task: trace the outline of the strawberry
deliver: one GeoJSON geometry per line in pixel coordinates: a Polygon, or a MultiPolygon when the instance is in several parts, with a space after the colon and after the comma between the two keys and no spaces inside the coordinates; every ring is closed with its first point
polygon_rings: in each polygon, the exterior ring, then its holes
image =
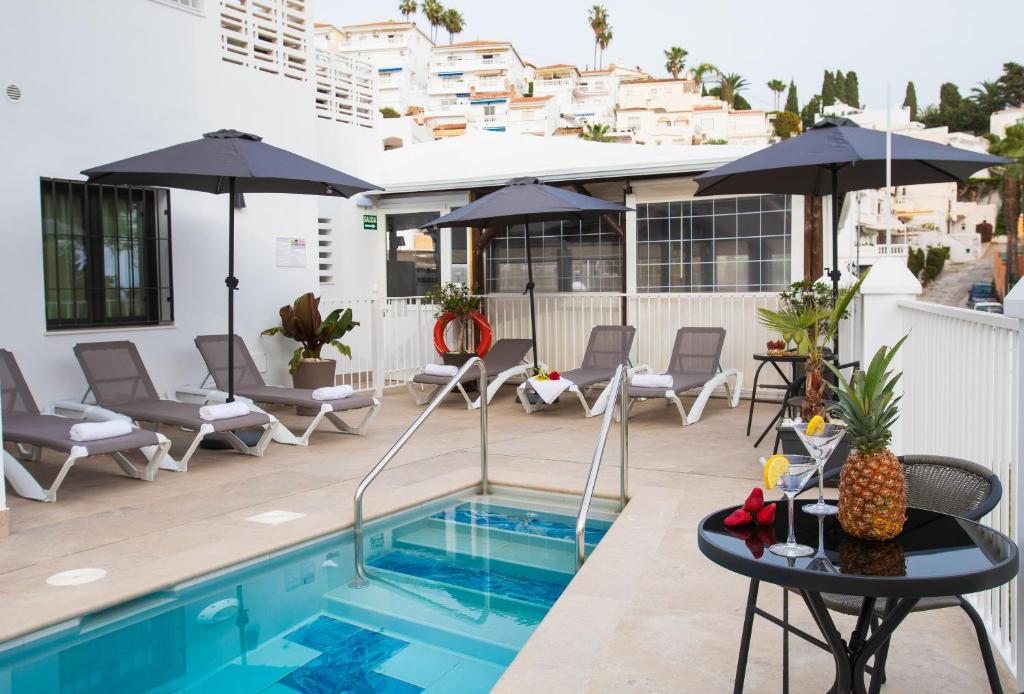
{"type": "Polygon", "coordinates": [[[774,523],[777,503],[772,503],[762,507],[756,514],[755,518],[758,525],[765,526],[772,526],[774,523]]]}
{"type": "Polygon", "coordinates": [[[744,503],[742,508],[749,513],[753,515],[757,514],[764,506],[764,497],[763,490],[759,487],[755,487],[750,494],[744,503]]]}
{"type": "Polygon", "coordinates": [[[560,380],[560,373],[556,371],[553,371],[549,372],[549,380],[560,380]]]}
{"type": "Polygon", "coordinates": [[[738,508],[733,512],[724,520],[724,524],[727,528],[736,527],[749,524],[753,521],[753,515],[742,508],[738,508]]]}

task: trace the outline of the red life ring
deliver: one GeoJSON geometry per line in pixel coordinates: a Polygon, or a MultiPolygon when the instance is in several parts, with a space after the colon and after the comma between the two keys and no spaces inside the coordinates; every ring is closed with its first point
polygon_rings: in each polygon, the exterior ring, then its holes
{"type": "MultiPolygon", "coordinates": [[[[474,351],[477,356],[484,357],[492,345],[492,332],[491,327],[486,317],[478,311],[473,311],[468,316],[477,329],[478,341],[474,351]]],[[[444,333],[448,324],[457,317],[451,312],[445,312],[438,317],[433,333],[434,345],[439,354],[451,353],[445,341],[444,333]]]]}

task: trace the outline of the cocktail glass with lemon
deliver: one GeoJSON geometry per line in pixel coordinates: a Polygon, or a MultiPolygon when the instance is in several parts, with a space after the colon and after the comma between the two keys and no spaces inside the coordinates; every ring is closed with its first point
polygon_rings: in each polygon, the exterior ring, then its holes
{"type": "Polygon", "coordinates": [[[794,524],[794,498],[804,487],[818,466],[812,457],[800,455],[774,455],[760,460],[763,466],[764,486],[769,490],[777,486],[781,489],[788,501],[788,534],[786,542],[773,544],[769,549],[774,554],[790,558],[808,556],[814,554],[814,549],[796,542],[794,524]]]}
{"type": "Polygon", "coordinates": [[[804,506],[803,511],[817,515],[833,515],[838,513],[837,506],[826,503],[823,492],[824,488],[823,481],[825,465],[845,434],[845,429],[840,425],[833,423],[826,423],[822,417],[816,415],[810,419],[806,426],[796,425],[793,429],[817,465],[819,497],[816,503],[804,506]]]}

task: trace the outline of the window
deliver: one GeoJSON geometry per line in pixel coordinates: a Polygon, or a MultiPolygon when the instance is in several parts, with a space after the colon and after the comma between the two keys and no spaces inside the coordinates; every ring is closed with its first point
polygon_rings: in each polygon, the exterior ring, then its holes
{"type": "Polygon", "coordinates": [[[440,211],[428,211],[419,213],[387,214],[387,289],[389,297],[421,296],[440,282],[440,250],[438,232],[421,228],[441,215],[440,211]]]}
{"type": "Polygon", "coordinates": [[[790,241],[791,219],[790,198],[781,194],[735,198],[701,199],[637,205],[637,250],[638,290],[642,292],[714,292],[777,291],[785,288],[790,280],[790,241]]]}
{"type": "MultiPolygon", "coordinates": [[[[541,292],[620,292],[624,290],[623,255],[623,243],[617,233],[605,221],[592,222],[554,222],[534,223],[530,225],[531,249],[536,289],[541,292]]],[[[526,285],[527,273],[523,225],[511,226],[495,236],[486,248],[485,286],[488,293],[521,292],[526,285]]],[[[625,226],[620,218],[619,225],[625,226]]]]}
{"type": "Polygon", "coordinates": [[[48,329],[166,324],[173,321],[170,204],[170,192],[165,189],[91,185],[80,182],[42,178],[41,198],[46,318],[48,329]]]}

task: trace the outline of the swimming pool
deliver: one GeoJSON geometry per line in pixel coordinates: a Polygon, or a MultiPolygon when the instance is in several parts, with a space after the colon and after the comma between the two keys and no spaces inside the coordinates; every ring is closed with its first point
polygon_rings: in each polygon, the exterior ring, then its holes
{"type": "MultiPolygon", "coordinates": [[[[79,694],[134,692],[368,692],[408,693],[485,692],[496,682],[573,577],[576,498],[498,488],[488,496],[466,494],[445,498],[369,524],[364,534],[369,587],[349,587],[354,574],[351,532],[345,532],[174,587],[0,646],[0,688],[14,692],[72,692],[79,694]]],[[[590,551],[613,523],[615,505],[594,501],[585,533],[590,551]]]]}

